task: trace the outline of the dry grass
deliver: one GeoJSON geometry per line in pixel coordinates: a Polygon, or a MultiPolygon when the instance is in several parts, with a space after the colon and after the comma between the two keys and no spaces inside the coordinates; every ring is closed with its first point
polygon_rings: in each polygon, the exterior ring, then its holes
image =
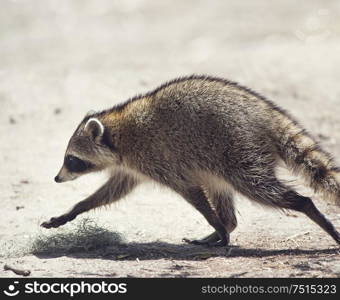
{"type": "Polygon", "coordinates": [[[35,234],[25,239],[15,240],[17,239],[2,241],[0,244],[0,257],[18,257],[30,254],[36,254],[40,255],[45,254],[51,255],[56,254],[68,254],[78,252],[88,253],[98,250],[104,250],[108,247],[123,243],[125,243],[120,234],[108,230],[102,227],[98,226],[95,220],[88,218],[83,218],[69,226],[51,230],[50,231],[40,230],[35,234]]]}

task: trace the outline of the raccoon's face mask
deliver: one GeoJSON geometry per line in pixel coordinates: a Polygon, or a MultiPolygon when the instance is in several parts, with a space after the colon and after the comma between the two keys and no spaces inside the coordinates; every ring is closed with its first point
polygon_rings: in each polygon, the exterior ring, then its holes
{"type": "Polygon", "coordinates": [[[64,159],[64,163],[61,169],[55,179],[56,182],[63,182],[76,179],[80,176],[91,172],[100,171],[106,168],[109,164],[108,160],[112,158],[113,154],[110,148],[104,140],[105,129],[102,123],[96,118],[90,118],[85,124],[84,126],[80,126],[71,138],[68,145],[64,159]]]}

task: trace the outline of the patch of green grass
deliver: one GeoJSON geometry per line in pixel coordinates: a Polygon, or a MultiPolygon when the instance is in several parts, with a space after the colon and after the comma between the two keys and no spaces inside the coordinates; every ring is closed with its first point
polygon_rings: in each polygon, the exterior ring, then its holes
{"type": "Polygon", "coordinates": [[[120,234],[108,230],[102,227],[98,226],[94,220],[87,218],[83,218],[78,221],[73,223],[68,226],[50,230],[39,230],[38,233],[23,240],[20,236],[20,241],[16,240],[5,241],[0,244],[0,257],[17,257],[29,254],[51,255],[56,254],[66,254],[78,252],[86,252],[86,253],[99,250],[104,250],[108,247],[120,244],[124,242],[120,234]]]}

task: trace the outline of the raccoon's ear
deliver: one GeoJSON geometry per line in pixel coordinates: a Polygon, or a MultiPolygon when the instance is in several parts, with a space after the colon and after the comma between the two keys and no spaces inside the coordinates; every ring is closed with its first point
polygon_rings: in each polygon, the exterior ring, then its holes
{"type": "Polygon", "coordinates": [[[84,132],[90,136],[94,141],[98,142],[102,138],[105,129],[103,125],[98,119],[94,118],[90,118],[86,123],[84,128],[84,132]]]}

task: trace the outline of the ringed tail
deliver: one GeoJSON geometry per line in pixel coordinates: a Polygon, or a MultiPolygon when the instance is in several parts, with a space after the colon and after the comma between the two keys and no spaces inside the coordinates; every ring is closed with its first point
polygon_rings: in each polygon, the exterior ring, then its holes
{"type": "Polygon", "coordinates": [[[296,121],[285,112],[276,110],[274,120],[273,118],[275,135],[274,137],[279,155],[290,169],[296,174],[302,174],[316,194],[321,194],[325,199],[333,201],[340,207],[340,168],[337,167],[331,155],[322,149],[312,136],[296,121]]]}

